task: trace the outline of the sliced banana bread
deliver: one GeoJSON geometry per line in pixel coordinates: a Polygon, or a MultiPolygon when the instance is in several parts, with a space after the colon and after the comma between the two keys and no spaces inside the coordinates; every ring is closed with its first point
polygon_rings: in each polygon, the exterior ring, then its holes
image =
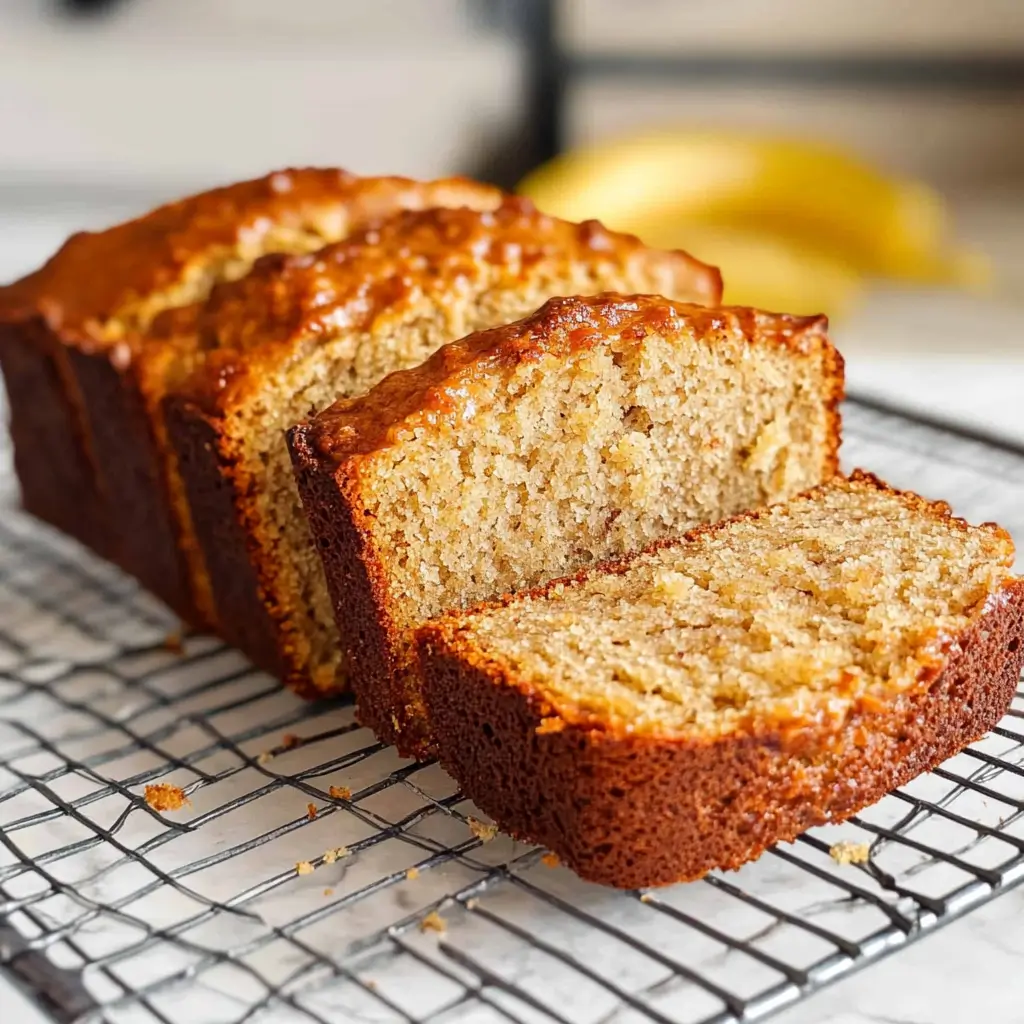
{"type": "Polygon", "coordinates": [[[734,868],[814,825],[842,820],[960,750],[996,724],[1013,698],[1024,655],[1024,580],[1010,575],[1014,545],[993,523],[976,528],[950,516],[949,506],[891,490],[869,475],[856,472],[774,507],[730,520],[519,597],[439,619],[419,631],[427,703],[442,762],[479,806],[514,835],[548,846],[584,878],[626,888],[695,879],[714,868],[734,868]]]}
{"type": "Polygon", "coordinates": [[[403,214],[312,256],[264,259],[247,278],[216,290],[203,313],[200,334],[206,353],[204,366],[167,404],[196,526],[210,570],[223,636],[263,668],[311,697],[337,688],[338,640],[321,566],[301,508],[283,432],[341,396],[362,393],[391,371],[417,364],[443,344],[480,328],[508,322],[536,307],[550,295],[625,286],[656,289],[697,301],[716,302],[721,294],[719,274],[683,253],[651,251],[633,237],[609,233],[595,223],[576,225],[543,216],[524,200],[509,200],[494,212],[448,209],[403,214]]]}
{"type": "Polygon", "coordinates": [[[418,369],[394,374],[363,398],[338,403],[290,437],[303,499],[324,562],[362,721],[406,753],[422,756],[430,751],[412,639],[412,629],[446,610],[542,582],[726,515],[788,497],[831,476],[836,470],[843,363],[825,335],[825,318],[797,318],[732,308],[711,310],[658,297],[610,295],[552,300],[533,316],[445,347],[418,369]]]}
{"type": "Polygon", "coordinates": [[[162,311],[204,300],[215,283],[244,275],[258,256],[273,251],[306,252],[343,237],[358,226],[399,209],[451,204],[490,208],[501,199],[498,190],[458,179],[424,184],[399,178],[363,179],[335,169],[288,170],[190,197],[108,230],[74,235],[41,270],[0,292],[0,354],[10,397],[17,466],[27,507],[121,565],[194,625],[209,625],[214,617],[208,586],[159,410],[165,378],[187,372],[197,349],[195,336],[187,331],[188,316],[173,316],[175,345],[163,340],[169,328],[153,329],[162,311]]]}

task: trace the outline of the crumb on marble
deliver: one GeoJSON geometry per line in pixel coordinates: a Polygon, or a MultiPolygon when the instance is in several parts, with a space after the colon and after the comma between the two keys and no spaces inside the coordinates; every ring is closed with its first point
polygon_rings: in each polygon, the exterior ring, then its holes
{"type": "Polygon", "coordinates": [[[421,932],[433,931],[439,934],[444,934],[447,928],[446,922],[437,911],[432,911],[420,921],[420,928],[421,932]]]}
{"type": "Polygon", "coordinates": [[[159,812],[175,811],[180,810],[183,806],[192,804],[181,787],[167,783],[146,784],[144,794],[144,798],[148,806],[152,809],[159,812]]]}
{"type": "Polygon", "coordinates": [[[328,887],[323,890],[323,896],[328,897],[333,896],[335,889],[328,887]]]}
{"type": "Polygon", "coordinates": [[[488,842],[494,839],[498,831],[497,825],[484,822],[470,815],[467,819],[468,827],[474,835],[484,843],[488,842]]]}
{"type": "Polygon", "coordinates": [[[550,868],[556,867],[560,865],[560,860],[556,853],[548,851],[541,858],[541,862],[546,866],[550,868]]]}
{"type": "Polygon", "coordinates": [[[836,863],[842,865],[866,863],[870,858],[870,845],[864,841],[860,843],[849,840],[842,840],[830,846],[829,855],[836,863]]]}
{"type": "Polygon", "coordinates": [[[162,641],[162,645],[165,650],[173,654],[182,655],[184,652],[184,638],[181,631],[172,631],[167,634],[162,641]]]}

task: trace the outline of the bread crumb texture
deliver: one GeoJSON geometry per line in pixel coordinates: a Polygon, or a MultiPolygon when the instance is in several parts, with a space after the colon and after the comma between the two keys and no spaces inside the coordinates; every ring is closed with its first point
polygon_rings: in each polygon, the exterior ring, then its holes
{"type": "Polygon", "coordinates": [[[867,863],[870,858],[870,844],[863,842],[856,842],[849,840],[842,840],[830,846],[830,856],[837,864],[844,865],[867,863]]]}
{"type": "Polygon", "coordinates": [[[300,861],[295,864],[295,869],[298,875],[302,876],[312,874],[315,869],[313,864],[308,861],[300,861]]]}
{"type": "MultiPolygon", "coordinates": [[[[387,616],[395,628],[396,677],[413,664],[410,630],[446,610],[528,588],[748,508],[786,499],[832,475],[837,440],[834,404],[842,388],[841,368],[820,318],[793,318],[740,309],[708,309],[653,296],[611,294],[551,300],[525,320],[448,345],[417,370],[393,374],[362,398],[338,402],[315,421],[318,443],[342,462],[387,583],[387,616]]],[[[404,704],[418,714],[418,696],[411,692],[404,704]]],[[[562,728],[556,717],[540,730],[562,728]]]]}
{"type": "Polygon", "coordinates": [[[854,473],[783,504],[690,534],[689,540],[658,546],[610,571],[596,570],[502,606],[490,606],[440,623],[449,646],[497,666],[504,679],[517,680],[547,710],[565,720],[630,733],[713,738],[758,722],[784,723],[846,713],[854,704],[886,706],[896,695],[941,669],[951,642],[1009,578],[1014,548],[1006,532],[991,524],[974,527],[950,516],[948,506],[890,490],[867,474],[854,473]]]}
{"type": "Polygon", "coordinates": [[[418,878],[420,873],[419,869],[414,866],[409,868],[408,868],[405,874],[408,880],[414,880],[418,878]]]}
{"type": "Polygon", "coordinates": [[[308,803],[306,807],[306,814],[308,819],[312,821],[317,817],[317,810],[316,806],[312,803],[308,803]]]}
{"type": "Polygon", "coordinates": [[[339,860],[348,856],[350,851],[345,846],[329,849],[324,853],[322,858],[324,864],[332,864],[339,860]]]}
{"type": "Polygon", "coordinates": [[[558,867],[560,864],[560,858],[554,853],[549,851],[543,854],[540,861],[547,867],[552,868],[558,867]]]}
{"type": "Polygon", "coordinates": [[[352,792],[350,788],[346,786],[340,786],[330,785],[328,791],[330,798],[347,801],[352,799],[352,792]]]}
{"type": "Polygon", "coordinates": [[[144,798],[148,806],[152,809],[159,812],[178,811],[191,802],[182,788],[168,783],[157,783],[145,785],[144,798]]]}

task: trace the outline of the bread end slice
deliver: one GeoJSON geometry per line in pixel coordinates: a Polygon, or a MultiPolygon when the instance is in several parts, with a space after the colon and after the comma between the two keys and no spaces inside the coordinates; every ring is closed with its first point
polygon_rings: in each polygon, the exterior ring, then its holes
{"type": "MultiPolygon", "coordinates": [[[[626,889],[698,879],[712,869],[735,869],[776,843],[791,840],[809,827],[843,820],[976,740],[999,721],[1015,694],[1024,655],[1024,580],[1007,575],[1013,547],[1002,530],[971,527],[949,516],[948,507],[891,491],[864,473],[850,482],[862,491],[894,496],[911,523],[928,518],[939,547],[947,534],[950,551],[967,535],[980,543],[978,588],[963,598],[964,606],[935,631],[919,615],[901,619],[901,605],[885,611],[900,642],[891,677],[858,682],[856,659],[804,687],[779,687],[785,699],[758,703],[757,680],[747,679],[750,712],[737,713],[736,679],[699,661],[720,639],[710,639],[735,610],[745,612],[742,597],[721,599],[699,623],[693,616],[701,604],[669,601],[670,615],[693,627],[672,632],[656,687],[641,671],[654,641],[635,641],[636,657],[614,661],[637,627],[617,635],[614,607],[644,608],[651,636],[665,636],[660,616],[668,554],[711,552],[769,521],[772,509],[693,532],[690,538],[534,591],[429,623],[417,632],[426,699],[441,762],[482,810],[517,838],[546,845],[585,879],[626,889]],[[712,692],[703,710],[697,692],[692,720],[685,714],[687,664],[697,666],[689,681],[712,692]],[[575,658],[586,664],[589,685],[574,676],[575,658]],[[687,648],[700,627],[709,640],[687,648]],[[644,572],[648,578],[636,592],[626,593],[644,572]],[[674,660],[673,644],[688,654],[674,660]],[[585,615],[578,603],[593,600],[585,615]],[[620,677],[623,687],[603,686],[620,677]]],[[[764,607],[800,606],[799,590],[816,587],[813,558],[771,586],[794,592],[764,607]]],[[[846,580],[878,566],[859,551],[828,570],[846,580]]],[[[699,557],[667,570],[699,581],[699,557]]],[[[767,574],[752,564],[748,570],[749,598],[767,574]]],[[[783,661],[793,649],[780,634],[776,652],[783,661]]],[[[774,660],[769,646],[763,676],[771,679],[774,660]]],[[[725,654],[726,668],[740,656],[725,654]]],[[[783,563],[792,550],[778,548],[783,563]]]]}

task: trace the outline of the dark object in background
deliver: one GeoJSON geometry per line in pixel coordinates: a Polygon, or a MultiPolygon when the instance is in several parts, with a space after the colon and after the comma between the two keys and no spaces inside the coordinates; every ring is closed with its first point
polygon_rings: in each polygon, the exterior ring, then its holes
{"type": "Polygon", "coordinates": [[[57,13],[62,15],[81,16],[103,16],[123,5],[124,0],[56,0],[57,13]]]}

